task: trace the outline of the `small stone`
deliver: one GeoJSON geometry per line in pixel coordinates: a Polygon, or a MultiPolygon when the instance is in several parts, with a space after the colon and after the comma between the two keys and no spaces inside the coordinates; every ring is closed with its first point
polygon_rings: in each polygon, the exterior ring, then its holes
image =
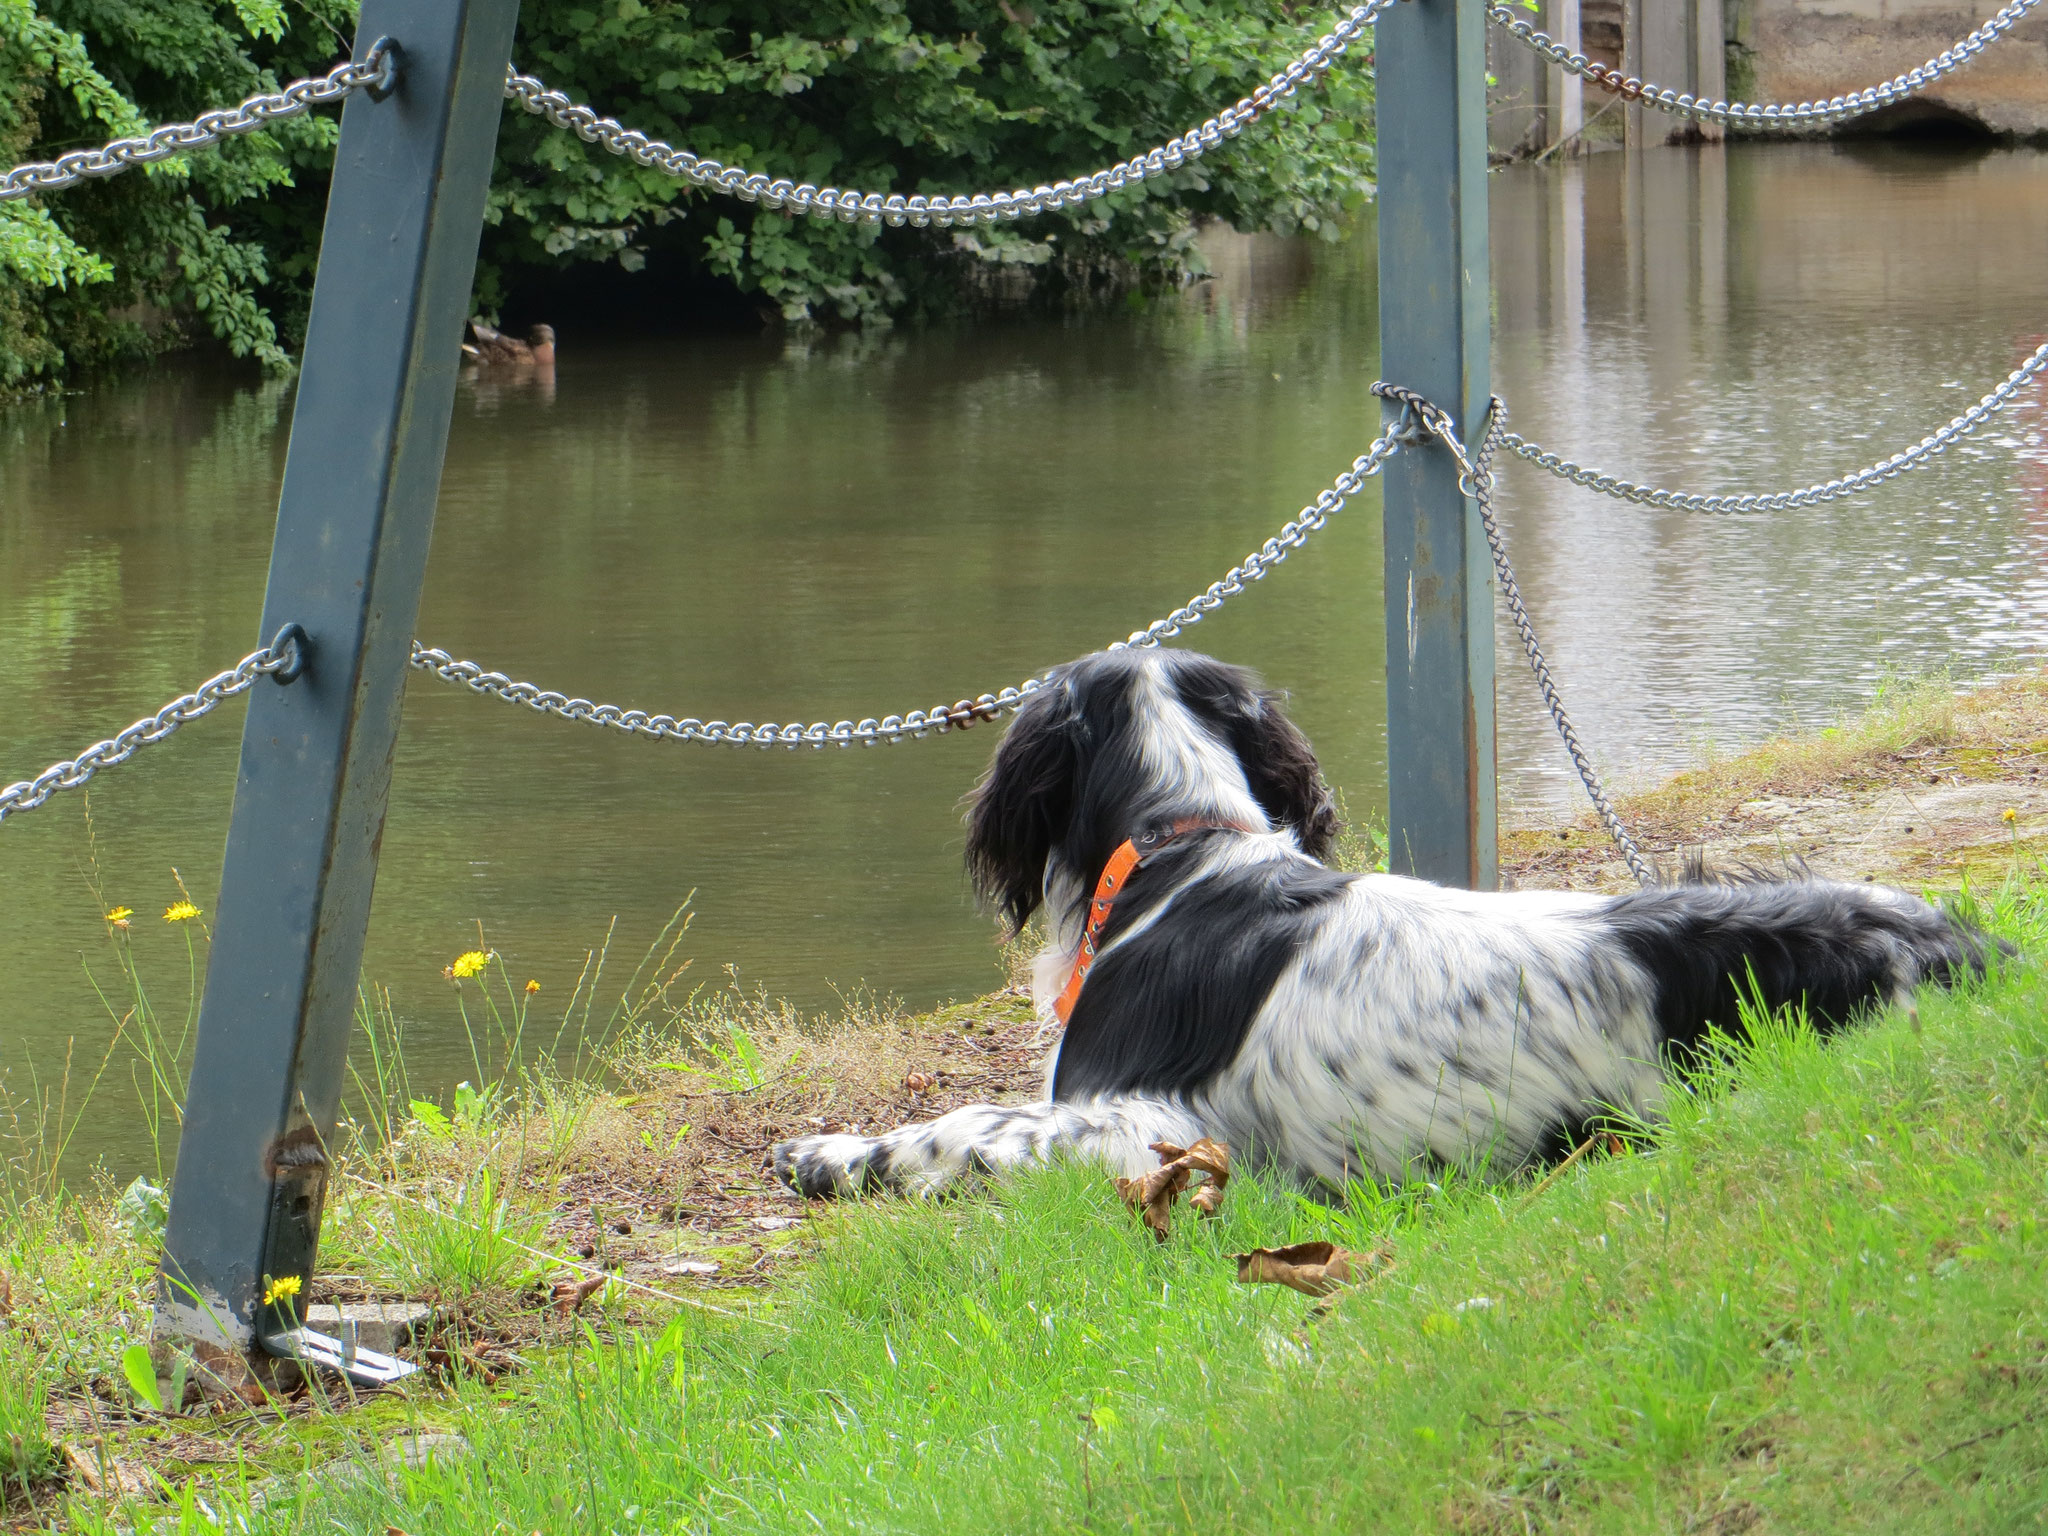
{"type": "Polygon", "coordinates": [[[68,1443],[63,1446],[63,1457],[71,1477],[90,1493],[128,1498],[141,1496],[152,1492],[155,1486],[147,1467],[141,1464],[120,1461],[104,1453],[104,1448],[68,1443]]]}
{"type": "Polygon", "coordinates": [[[799,1225],[802,1218],[785,1216],[759,1216],[749,1218],[752,1225],[762,1230],[769,1231],[782,1230],[799,1225]]]}
{"type": "Polygon", "coordinates": [[[430,1330],[435,1318],[435,1308],[421,1302],[316,1304],[304,1309],[304,1326],[347,1343],[352,1325],[357,1346],[388,1354],[394,1353],[401,1345],[430,1330]]]}
{"type": "Polygon", "coordinates": [[[667,1276],[710,1277],[718,1274],[721,1267],[718,1262],[705,1260],[677,1260],[662,1265],[660,1273],[667,1276]]]}
{"type": "Polygon", "coordinates": [[[465,1436],[454,1433],[426,1433],[401,1437],[386,1447],[385,1456],[409,1469],[418,1469],[433,1461],[447,1462],[468,1456],[472,1449],[465,1436]]]}

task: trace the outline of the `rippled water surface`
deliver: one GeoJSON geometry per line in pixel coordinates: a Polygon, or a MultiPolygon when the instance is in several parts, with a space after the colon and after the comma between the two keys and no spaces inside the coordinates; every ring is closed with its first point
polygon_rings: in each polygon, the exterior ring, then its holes
{"type": "MultiPolygon", "coordinates": [[[[1215,280],[1118,315],[799,343],[773,339],[566,340],[555,390],[468,381],[459,397],[420,632],[425,641],[569,693],[676,714],[786,720],[886,715],[996,688],[1128,632],[1195,593],[1315,494],[1375,434],[1376,302],[1370,225],[1340,245],[1216,240],[1215,280]]],[[[1623,154],[1496,177],[1497,381],[1521,430],[1575,459],[1689,489],[1773,488],[1838,474],[1914,441],[1983,392],[2048,333],[2048,159],[1781,145],[1623,154]]],[[[989,753],[986,730],[869,752],[737,752],[649,743],[545,719],[416,677],[408,697],[366,967],[410,1025],[422,1077],[453,1080],[467,1060],[443,966],[479,933],[558,1003],[615,915],[614,953],[638,954],[670,911],[695,892],[688,952],[706,983],[758,985],[816,1007],[859,985],[925,1003],[996,979],[992,934],[963,889],[957,805],[989,753]]],[[[2048,434],[2037,398],[1933,469],[1872,498],[1798,513],[1719,519],[1622,506],[1510,468],[1505,506],[1526,589],[1584,733],[1609,769],[1639,777],[1857,703],[1893,672],[2011,668],[2048,639],[2048,434]]],[[[0,780],[26,776],[162,702],[252,648],[289,418],[290,390],[190,367],[0,412],[0,780]]],[[[203,907],[217,885],[242,706],[233,704],[98,781],[89,805],[75,792],[0,827],[1,1011],[15,1083],[102,1048],[113,1027],[89,977],[111,978],[102,906],[134,906],[134,946],[159,1008],[175,1023],[189,990],[183,932],[158,920],[180,875],[203,907]]],[[[1376,488],[1276,575],[1188,638],[1283,684],[1355,814],[1382,798],[1382,649],[1376,488]]],[[[1500,654],[1504,795],[1561,805],[1570,785],[1515,652],[1500,654]]],[[[136,1132],[112,1100],[78,1144],[132,1155],[136,1132]]]]}

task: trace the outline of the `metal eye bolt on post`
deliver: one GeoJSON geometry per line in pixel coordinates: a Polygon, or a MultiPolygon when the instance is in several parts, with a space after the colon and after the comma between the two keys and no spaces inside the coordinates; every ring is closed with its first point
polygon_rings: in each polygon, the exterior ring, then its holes
{"type": "MultiPolygon", "coordinates": [[[[1459,488],[1459,466],[1441,441],[1416,437],[1383,469],[1390,857],[1394,871],[1479,890],[1497,885],[1493,614],[1488,546],[1476,512],[1459,488]]],[[[1381,14],[1376,39],[1381,376],[1451,411],[1468,441],[1481,427],[1490,393],[1485,73],[1486,0],[1406,0],[1381,14]]]]}
{"type": "Polygon", "coordinates": [[[348,100],[342,120],[264,605],[263,635],[300,625],[296,680],[251,692],[160,1274],[156,1334],[191,1349],[219,1383],[240,1388],[271,1354],[323,1361],[364,1380],[385,1380],[408,1367],[302,1329],[298,1311],[313,1268],[411,640],[418,608],[517,10],[517,0],[364,0],[358,55],[389,44],[389,74],[348,100]]]}

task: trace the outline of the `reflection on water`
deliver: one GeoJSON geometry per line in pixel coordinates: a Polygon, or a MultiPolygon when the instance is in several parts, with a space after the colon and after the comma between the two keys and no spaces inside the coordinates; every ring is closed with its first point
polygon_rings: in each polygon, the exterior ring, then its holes
{"type": "MultiPolygon", "coordinates": [[[[553,392],[512,376],[463,385],[420,630],[423,639],[564,692],[681,715],[792,720],[887,715],[995,688],[1127,632],[1188,598],[1311,498],[1377,431],[1371,228],[1344,245],[1218,240],[1215,282],[1123,315],[800,343],[722,338],[564,347],[553,392]]],[[[2048,189],[2041,155],[2009,151],[1965,161],[1784,145],[1618,155],[1495,178],[1500,387],[1523,431],[1573,458],[1689,488],[1781,487],[1857,466],[1916,439],[1998,378],[2048,329],[2048,189]]],[[[410,1023],[423,1078],[468,1075],[446,964],[478,931],[557,1005],[615,913],[614,952],[635,956],[672,907],[695,891],[698,968],[819,1004],[859,984],[926,1002],[994,979],[992,937],[962,887],[957,803],[987,759],[989,732],[824,756],[660,746],[542,718],[418,678],[409,692],[366,966],[410,1023]]],[[[1609,503],[1510,467],[1505,508],[1533,609],[1594,751],[1622,773],[1675,764],[1700,737],[1731,744],[1866,696],[1888,669],[2001,666],[2038,649],[2048,603],[2040,572],[2048,461],[2036,402],[1931,471],[1877,498],[1799,513],[1716,520],[1609,503]]],[[[290,394],[183,368],[0,415],[0,778],[35,772],[253,647],[290,394]]],[[[109,904],[137,908],[133,940],[162,1012],[183,1016],[183,933],[159,922],[175,866],[204,906],[216,885],[241,713],[234,704],[101,780],[87,826],[80,794],[0,826],[0,891],[10,935],[0,1001],[15,1064],[60,1062],[65,1038],[104,1043],[110,1026],[80,963],[111,976],[91,871],[109,904]]],[[[1275,576],[1188,639],[1282,683],[1355,813],[1380,804],[1382,767],[1377,490],[1275,576]]],[[[1500,720],[1507,795],[1563,803],[1562,765],[1515,655],[1502,651],[1500,720]]],[[[93,1125],[80,1144],[133,1155],[121,1125],[93,1125]]]]}
{"type": "MultiPolygon", "coordinates": [[[[465,382],[458,403],[420,632],[429,642],[572,694],[701,718],[807,720],[901,713],[1003,686],[1124,635],[1188,599],[1308,501],[1375,435],[1372,248],[1231,240],[1218,248],[1219,280],[1167,304],[1097,319],[823,340],[709,339],[563,348],[553,396],[510,376],[465,382]]],[[[860,984],[925,1003],[996,981],[995,936],[964,890],[958,808],[995,739],[987,729],[870,751],[742,752],[653,743],[561,723],[416,677],[408,694],[365,968],[409,1019],[428,1078],[471,1075],[443,966],[485,934],[546,1005],[569,998],[585,950],[618,914],[614,953],[635,957],[676,904],[696,891],[692,952],[707,983],[733,963],[742,980],[819,1005],[860,984]]],[[[0,582],[0,763],[39,766],[75,752],[103,722],[124,723],[252,647],[288,401],[183,371],[9,414],[0,582]]],[[[1376,492],[1259,590],[1200,628],[1203,641],[1297,688],[1299,712],[1363,810],[1379,799],[1381,694],[1376,492]]],[[[100,780],[91,800],[106,901],[138,909],[133,941],[167,999],[183,986],[183,944],[159,919],[177,866],[203,906],[216,888],[242,709],[236,704],[100,780]]],[[[0,1008],[46,1063],[69,1033],[104,1039],[107,1025],[78,959],[103,954],[104,931],[83,880],[83,797],[74,793],[0,828],[12,961],[0,979],[0,1008]]]]}
{"type": "MultiPolygon", "coordinates": [[[[1522,432],[1563,455],[1637,480],[1691,490],[1781,489],[1839,476],[1909,446],[1977,400],[2048,335],[2048,180],[2038,151],[1932,153],[1891,146],[1786,146],[1602,156],[1551,172],[1497,177],[1494,224],[1499,323],[1495,380],[1522,432]]],[[[1640,778],[1680,765],[1704,742],[1735,746],[1794,722],[1818,722],[1895,674],[1947,667],[1971,675],[2040,654],[2048,634],[2048,401],[2039,387],[1935,466],[1871,496],[1816,509],[1723,518],[1633,506],[1570,487],[1518,462],[1506,473],[1507,515],[1525,590],[1582,732],[1603,764],[1640,778]]],[[[1568,805],[1576,789],[1514,652],[1500,649],[1502,759],[1515,769],[1506,787],[1526,799],[1568,805]]]]}

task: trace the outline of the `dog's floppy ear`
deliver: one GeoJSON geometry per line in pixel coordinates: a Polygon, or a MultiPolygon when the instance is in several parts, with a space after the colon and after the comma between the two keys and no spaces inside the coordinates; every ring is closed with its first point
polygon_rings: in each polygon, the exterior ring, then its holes
{"type": "Polygon", "coordinates": [[[999,912],[1013,930],[1020,930],[1043,900],[1044,869],[1054,844],[1064,835],[1072,816],[1080,764],[1082,720],[1068,685],[1056,681],[1022,709],[1006,732],[990,768],[972,796],[966,854],[969,873],[979,897],[999,912]]]}
{"type": "Polygon", "coordinates": [[[1271,819],[1294,830],[1302,850],[1315,860],[1327,857],[1339,829],[1334,800],[1307,739],[1282,713],[1279,694],[1261,690],[1231,712],[1230,738],[1251,792],[1271,819]]]}

